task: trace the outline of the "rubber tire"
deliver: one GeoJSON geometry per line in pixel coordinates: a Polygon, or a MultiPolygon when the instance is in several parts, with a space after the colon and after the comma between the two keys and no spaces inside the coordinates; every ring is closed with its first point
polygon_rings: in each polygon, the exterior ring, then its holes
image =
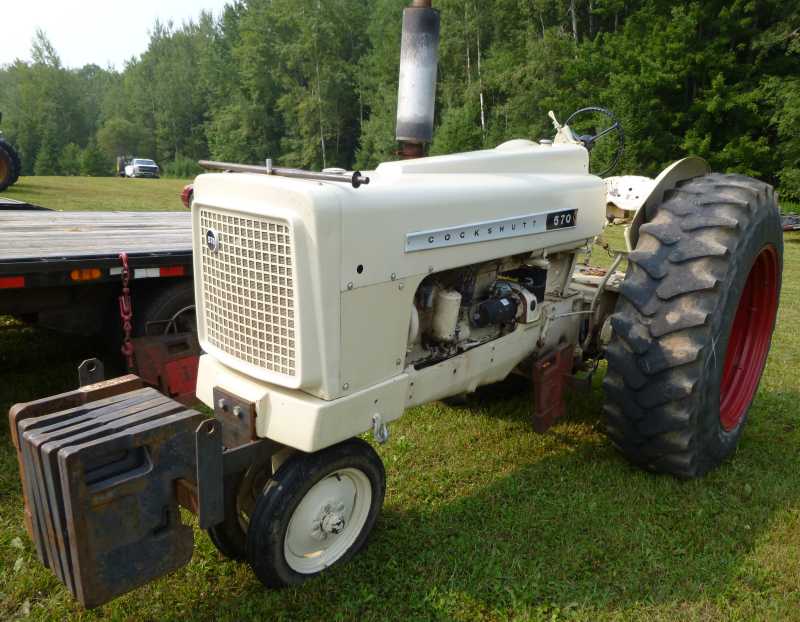
{"type": "Polygon", "coordinates": [[[7,143],[10,154],[15,165],[15,169],[14,178],[12,183],[14,184],[18,181],[22,171],[22,165],[20,157],[17,151],[14,147],[7,143]]]}
{"type": "Polygon", "coordinates": [[[720,387],[727,346],[738,303],[754,261],[765,246],[774,245],[778,259],[778,297],[783,258],[783,238],[774,188],[757,180],[737,175],[712,174],[687,181],[665,194],[665,200],[648,214],[648,222],[642,226],[612,319],[613,336],[607,350],[608,370],[604,381],[607,436],[630,461],[649,470],[685,478],[699,477],[720,464],[736,450],[748,413],[730,431],[724,429],[720,420],[720,387]]]}
{"type": "Polygon", "coordinates": [[[281,588],[300,584],[320,574],[300,574],[289,567],[284,554],[284,541],[289,522],[295,510],[307,492],[317,483],[333,471],[350,467],[359,469],[369,478],[372,489],[372,503],[365,523],[360,534],[350,548],[333,566],[347,562],[365,546],[379,515],[385,494],[386,482],[385,470],[380,458],[371,446],[361,439],[355,438],[312,454],[294,454],[284,463],[265,487],[261,495],[257,500],[255,510],[251,518],[247,539],[248,560],[257,577],[267,588],[281,588]]]}
{"type": "Polygon", "coordinates": [[[241,489],[243,485],[249,485],[253,494],[252,504],[248,509],[251,514],[254,510],[255,500],[258,496],[257,488],[263,489],[272,474],[272,455],[268,461],[258,460],[246,470],[242,472],[226,475],[224,481],[224,494],[225,516],[223,522],[207,530],[209,536],[212,542],[221,554],[234,561],[247,561],[247,532],[240,522],[240,498],[243,492],[241,489]]]}
{"type": "Polygon", "coordinates": [[[168,286],[146,293],[140,302],[134,299],[134,336],[145,336],[147,323],[157,321],[164,321],[170,318],[177,312],[186,307],[195,305],[194,286],[192,279],[183,279],[172,283],[168,286]]]}
{"type": "Polygon", "coordinates": [[[5,172],[0,179],[0,191],[3,191],[13,184],[16,179],[16,168],[14,160],[10,153],[5,149],[4,144],[0,141],[0,160],[4,165],[5,172]]]}
{"type": "Polygon", "coordinates": [[[14,172],[12,178],[11,185],[15,184],[18,180],[21,174],[21,160],[16,149],[11,144],[0,138],[0,145],[10,156],[14,166],[14,172]]]}
{"type": "Polygon", "coordinates": [[[235,561],[245,561],[247,557],[247,535],[239,523],[237,501],[238,490],[245,474],[245,472],[226,476],[224,482],[225,500],[225,518],[223,522],[207,530],[210,539],[219,552],[226,557],[235,561]]]}

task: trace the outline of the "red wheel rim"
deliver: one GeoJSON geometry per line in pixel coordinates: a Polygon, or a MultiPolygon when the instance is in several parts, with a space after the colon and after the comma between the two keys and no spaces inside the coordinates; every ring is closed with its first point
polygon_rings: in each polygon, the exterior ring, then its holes
{"type": "Polygon", "coordinates": [[[720,422],[725,431],[732,431],[740,424],[757,389],[766,360],[778,304],[779,263],[776,248],[767,245],[758,255],[749,274],[738,304],[727,348],[720,391],[720,422]]]}

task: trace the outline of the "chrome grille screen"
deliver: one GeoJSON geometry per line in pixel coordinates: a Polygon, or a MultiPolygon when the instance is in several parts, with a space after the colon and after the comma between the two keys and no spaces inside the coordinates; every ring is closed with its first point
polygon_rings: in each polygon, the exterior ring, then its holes
{"type": "Polygon", "coordinates": [[[294,273],[292,261],[292,235],[287,222],[269,218],[207,209],[200,210],[200,236],[203,309],[207,341],[230,356],[271,372],[292,376],[296,373],[295,348],[295,306],[294,273]]]}

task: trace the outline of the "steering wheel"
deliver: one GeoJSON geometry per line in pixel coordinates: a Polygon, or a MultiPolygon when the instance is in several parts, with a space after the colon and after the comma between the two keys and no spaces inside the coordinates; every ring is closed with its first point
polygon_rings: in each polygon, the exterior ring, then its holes
{"type": "MultiPolygon", "coordinates": [[[[598,140],[613,132],[617,132],[618,137],[617,139],[618,143],[610,164],[601,172],[595,174],[602,178],[617,167],[624,153],[625,141],[625,137],[623,129],[617,117],[608,109],[593,106],[580,109],[576,111],[568,117],[564,124],[572,127],[572,122],[579,116],[590,114],[600,114],[610,119],[611,124],[601,131],[594,134],[579,134],[575,132],[577,139],[580,141],[590,154],[598,140]]],[[[593,126],[592,131],[596,131],[593,126]]]]}

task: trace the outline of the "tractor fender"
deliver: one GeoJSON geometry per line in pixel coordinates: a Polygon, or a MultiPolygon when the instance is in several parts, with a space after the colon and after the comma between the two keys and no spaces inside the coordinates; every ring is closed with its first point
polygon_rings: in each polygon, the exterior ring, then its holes
{"type": "Polygon", "coordinates": [[[625,240],[629,252],[634,250],[638,241],[640,227],[651,219],[655,207],[663,202],[665,193],[669,190],[675,188],[679,182],[706,175],[712,171],[704,159],[694,156],[690,156],[673,163],[659,174],[652,189],[636,212],[631,223],[625,230],[625,240]]]}

